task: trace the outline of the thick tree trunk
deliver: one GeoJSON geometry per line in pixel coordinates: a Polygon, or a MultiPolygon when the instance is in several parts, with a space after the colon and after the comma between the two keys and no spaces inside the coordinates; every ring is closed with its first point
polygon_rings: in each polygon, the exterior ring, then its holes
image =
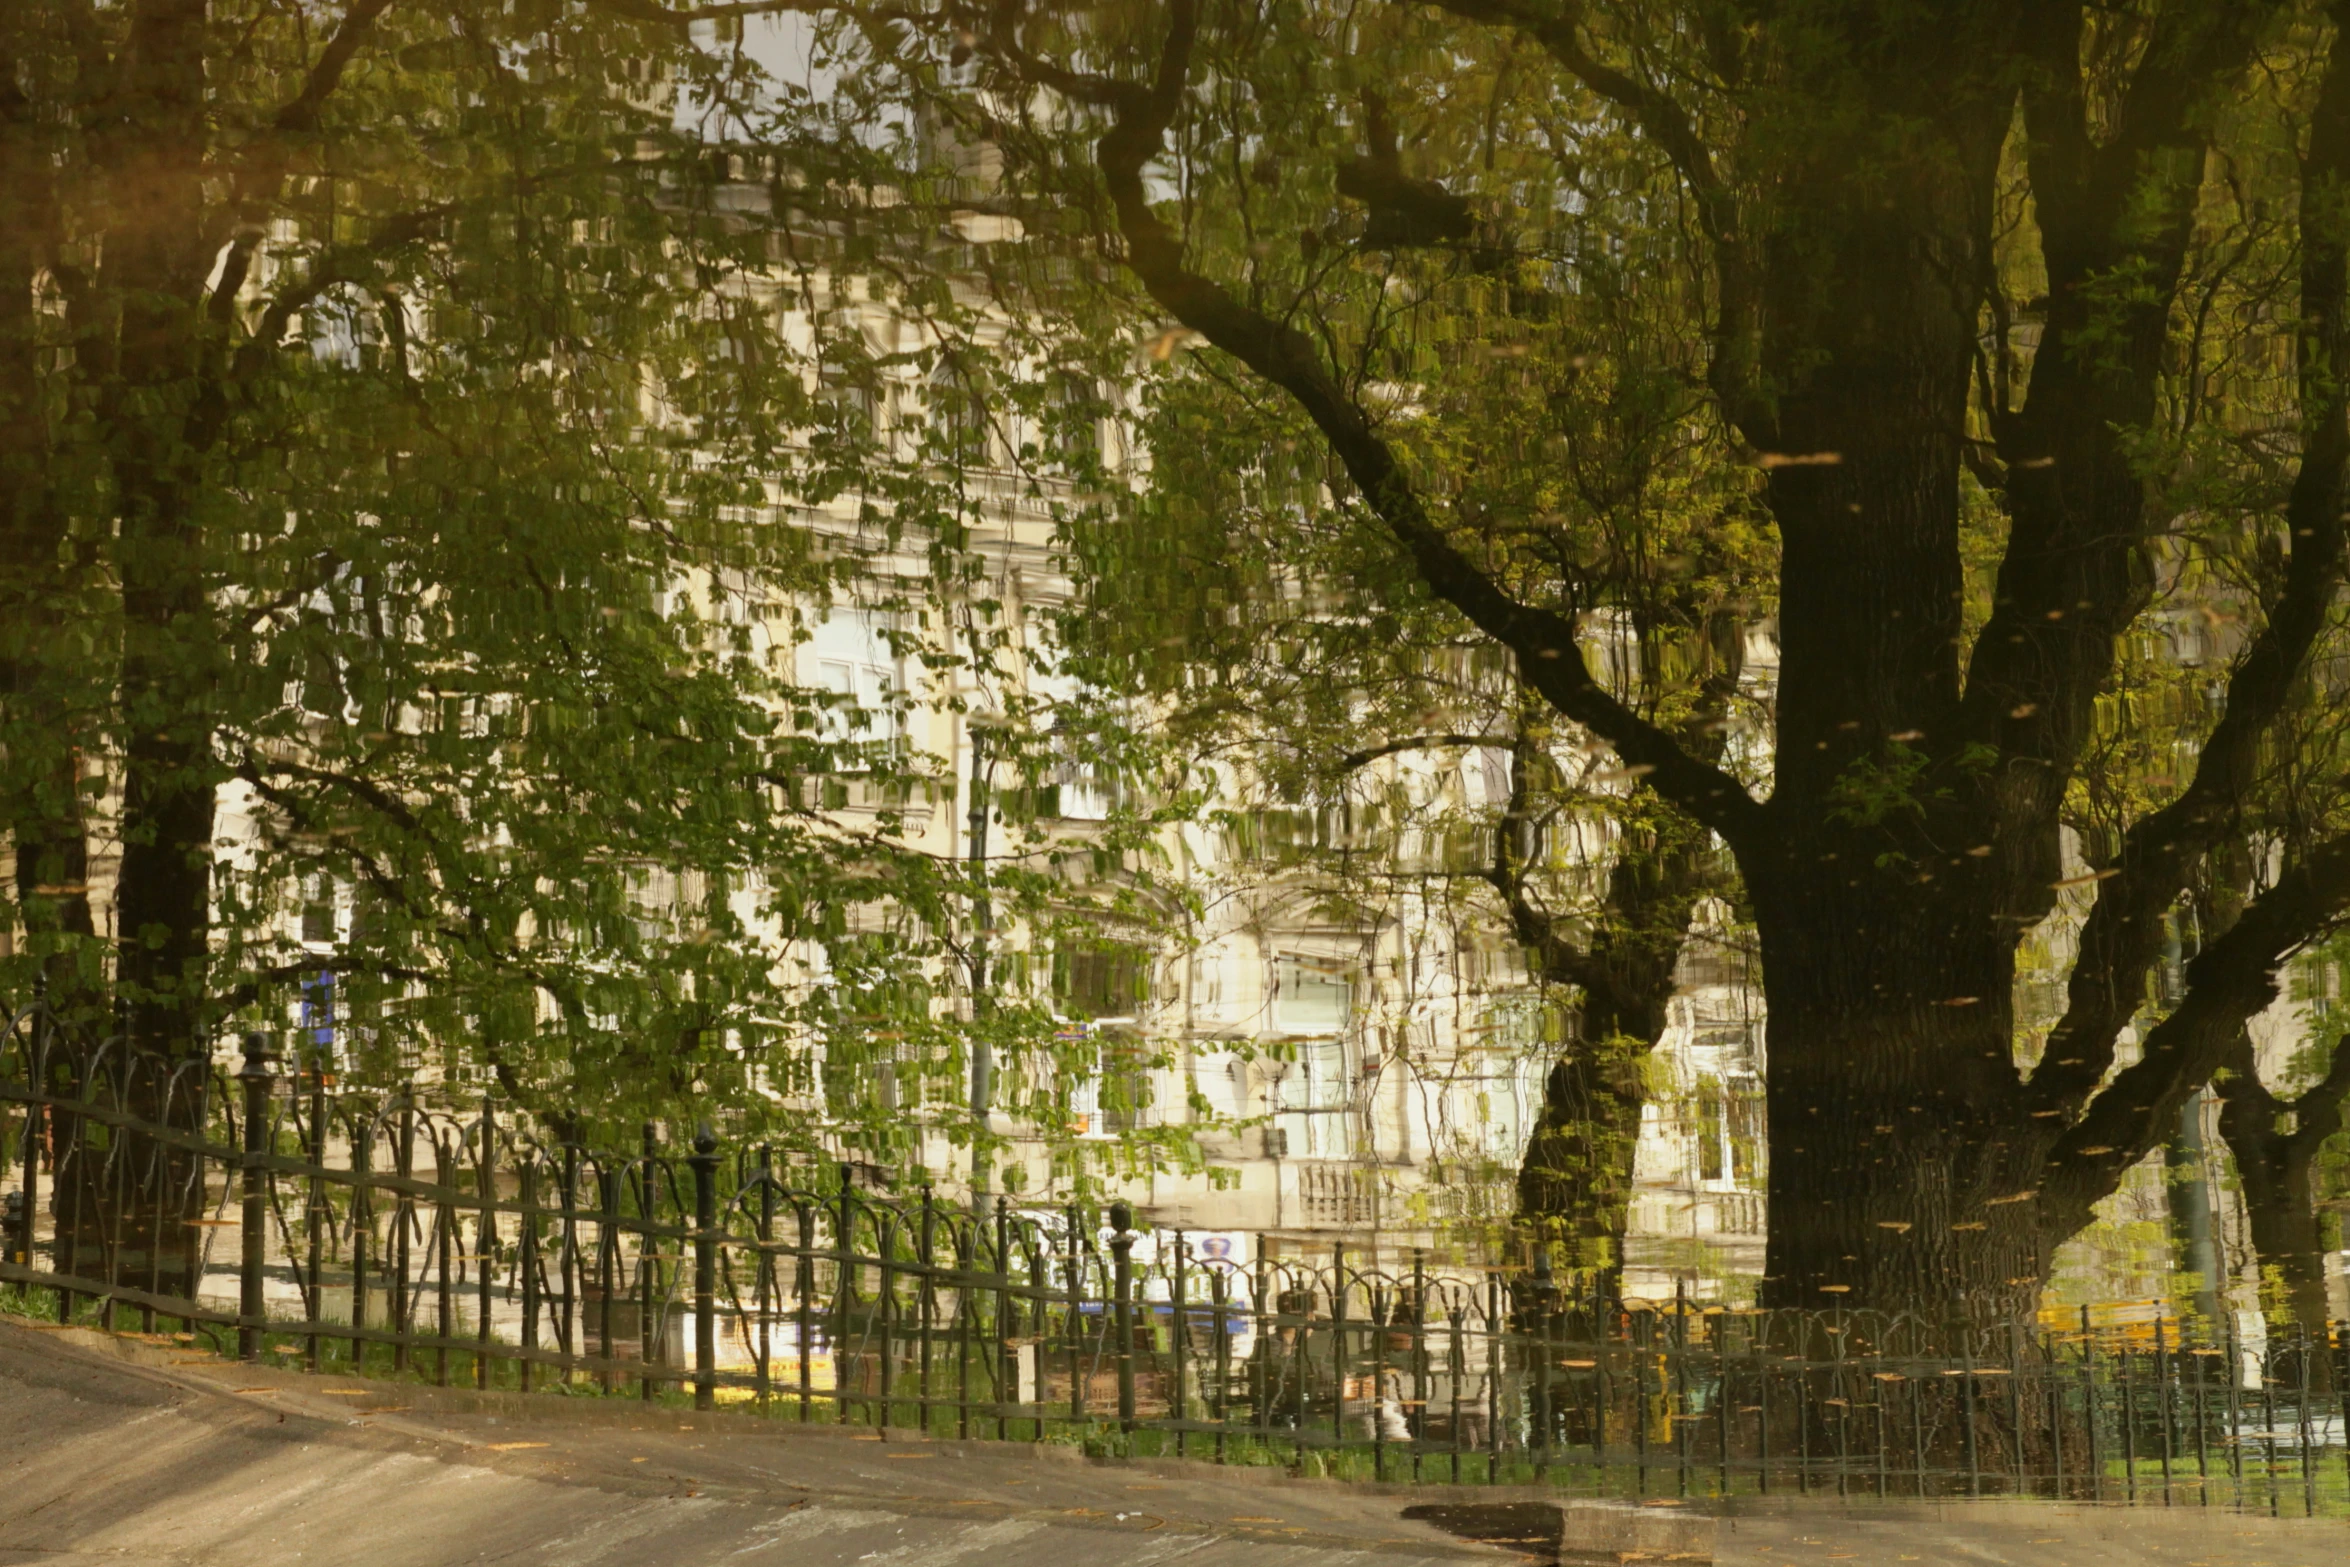
{"type": "Polygon", "coordinates": [[[2314,1205],[2310,1169],[2301,1161],[2283,1159],[2238,1161],[2250,1236],[2261,1270],[2260,1294],[2262,1309],[2272,1323],[2321,1329],[2330,1318],[2325,1265],[2329,1251],[2320,1214],[2314,1205]]]}
{"type": "Polygon", "coordinates": [[[2341,1126],[2343,1096],[2350,1091],[2350,1054],[2338,1043],[2324,1078],[2292,1102],[2282,1101],[2259,1080],[2256,1056],[2248,1036],[2239,1031],[2217,1085],[2222,1100],[2219,1127],[2235,1163],[2260,1276],[2260,1304],[2265,1315],[2281,1330],[2295,1325],[2321,1332],[2331,1318],[2325,1268],[2328,1255],[2325,1218],[2317,1206],[2316,1163],[2324,1142],[2341,1126]]]}
{"type": "Polygon", "coordinates": [[[108,239],[105,282],[121,306],[117,358],[100,401],[120,505],[119,565],[124,626],[119,702],[127,731],[118,916],[120,1009],[134,1049],[170,1060],[205,1049],[214,789],[222,773],[211,750],[220,677],[200,494],[220,416],[212,340],[218,330],[203,307],[218,240],[207,232],[204,181],[205,6],[201,0],[153,0],[141,11],[129,49],[131,121],[111,179],[123,221],[108,239]]]}
{"type": "MultiPolygon", "coordinates": [[[[78,1090],[135,1118],[181,1132],[200,1129],[207,1043],[213,795],[220,770],[211,751],[220,677],[203,503],[221,422],[218,340],[228,323],[207,313],[205,291],[222,239],[208,219],[207,160],[207,0],[145,0],[130,9],[100,119],[83,128],[85,214],[102,227],[69,303],[77,406],[94,411],[92,456],[104,464],[117,524],[108,548],[121,611],[121,645],[84,650],[84,659],[120,652],[111,681],[91,675],[84,688],[113,701],[122,744],[121,854],[115,890],[114,1018],[128,1044],[82,1066],[78,1090]]],[[[193,1289],[194,1220],[204,1198],[188,1156],[145,1134],[89,1136],[97,1123],[60,1118],[68,1149],[53,1190],[62,1263],[86,1276],[178,1296],[193,1289]]],[[[79,812],[55,808],[73,764],[68,746],[36,803],[42,875],[87,863],[79,812]]]]}
{"type": "Polygon", "coordinates": [[[2029,1192],[2050,1134],[2017,1115],[2011,1051],[2011,957],[2005,942],[1866,897],[1864,889],[1824,885],[1822,877],[1796,889],[1776,888],[1762,912],[1763,958],[1769,1014],[1770,1230],[1764,1304],[1803,1307],[1844,1304],[1979,1318],[2029,1309],[2046,1269],[2029,1192]]]}

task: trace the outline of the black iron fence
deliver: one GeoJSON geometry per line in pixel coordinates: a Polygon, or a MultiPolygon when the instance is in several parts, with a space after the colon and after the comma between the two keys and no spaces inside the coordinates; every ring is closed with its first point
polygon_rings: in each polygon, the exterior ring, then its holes
{"type": "Polygon", "coordinates": [[[953,1436],[1052,1439],[1391,1480],[1541,1482],[1594,1494],[1657,1498],[1782,1491],[1891,1495],[2016,1495],[2245,1505],[2316,1513],[2350,1504],[2350,1326],[2255,1335],[2149,1312],[2141,1322],[1955,1323],[1850,1311],[1760,1312],[1606,1299],[1533,1272],[1348,1254],[1208,1253],[1182,1232],[1137,1233],[1126,1210],[959,1204],[868,1189],[850,1167],[784,1168],[760,1148],[658,1141],[618,1154],[574,1145],[487,1101],[463,1108],[422,1095],[349,1092],[252,1050],[239,1073],[64,1045],[62,1036],[17,1017],[0,1032],[0,1283],[26,1309],[352,1373],[752,1408],[793,1420],[914,1426],[953,1436]]]}

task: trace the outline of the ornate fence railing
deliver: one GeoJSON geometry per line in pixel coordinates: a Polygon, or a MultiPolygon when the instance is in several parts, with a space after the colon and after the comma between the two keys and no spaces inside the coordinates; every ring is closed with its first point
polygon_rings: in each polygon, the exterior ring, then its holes
{"type": "Polygon", "coordinates": [[[137,1057],[117,1045],[66,1051],[60,1035],[13,1020],[0,1034],[0,1284],[25,1308],[363,1375],[744,1406],[791,1420],[910,1426],[966,1437],[1087,1438],[1113,1447],[1400,1480],[1533,1483],[1647,1499],[1778,1491],[1886,1495],[2007,1495],[2210,1502],[2314,1512],[2350,1505],[2350,1326],[2253,1336],[2154,1314],[2139,1324],[1950,1323],[1843,1310],[1762,1312],[1632,1303],[1561,1288],[1541,1272],[1363,1261],[1334,1246],[1317,1256],[1209,1256],[1181,1232],[1136,1233],[1127,1210],[964,1205],[866,1190],[849,1168],[785,1169],[759,1148],[643,1141],[622,1154],[572,1145],[487,1101],[465,1108],[415,1095],[350,1092],[251,1050],[237,1074],[137,1057]]]}

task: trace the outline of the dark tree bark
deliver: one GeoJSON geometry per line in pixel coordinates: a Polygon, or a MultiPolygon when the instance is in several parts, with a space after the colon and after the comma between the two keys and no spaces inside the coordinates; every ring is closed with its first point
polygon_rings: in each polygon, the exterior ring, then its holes
{"type": "Polygon", "coordinates": [[[2325,1262],[2331,1250],[2314,1186],[2318,1156],[2325,1142],[2342,1129],[2344,1099],[2350,1096],[2350,1040],[2336,1041],[2321,1079],[2292,1100],[2281,1099],[2261,1082],[2250,1036],[2239,1029],[2215,1083],[2222,1102],[2219,1127],[2236,1164],[2253,1247],[2261,1270],[2260,1299],[2265,1314],[2280,1327],[2290,1324],[2321,1332],[2330,1319],[2325,1262]]]}
{"type": "Polygon", "coordinates": [[[205,1047],[214,789],[225,773],[210,752],[217,669],[207,553],[195,495],[210,454],[203,436],[214,333],[204,293],[220,241],[208,228],[204,185],[206,0],[148,0],[136,10],[121,64],[121,120],[106,139],[103,172],[111,202],[126,219],[108,239],[104,281],[119,313],[113,356],[98,391],[103,433],[121,501],[119,558],[124,631],[119,700],[129,733],[125,752],[120,882],[117,891],[118,983],[125,1029],[139,1050],[169,1059],[205,1047]]]}
{"type": "MultiPolygon", "coordinates": [[[[60,225],[43,125],[12,70],[0,83],[0,705],[12,733],[0,810],[15,856],[15,900],[28,946],[44,955],[37,984],[54,1016],[84,1027],[97,1025],[102,988],[84,973],[93,926],[80,762],[70,669],[61,667],[63,604],[77,585],[64,518],[55,497],[50,466],[55,453],[37,368],[43,333],[35,299],[36,287],[55,259],[60,225]]],[[[21,39],[0,33],[0,59],[13,64],[21,39]]]]}

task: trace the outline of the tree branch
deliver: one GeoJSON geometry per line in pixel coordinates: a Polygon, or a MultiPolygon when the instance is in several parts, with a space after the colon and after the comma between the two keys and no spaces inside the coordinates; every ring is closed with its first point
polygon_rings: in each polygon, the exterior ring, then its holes
{"type": "Polygon", "coordinates": [[[1420,749],[1505,747],[1513,743],[1509,735],[1476,735],[1447,733],[1412,736],[1385,742],[1346,754],[1338,762],[1339,770],[1351,772],[1387,756],[1420,749]]]}
{"type": "Polygon", "coordinates": [[[306,77],[301,92],[283,106],[273,118],[273,128],[280,133],[305,133],[316,128],[325,100],[330,97],[376,21],[396,0],[355,0],[306,77]]]}
{"type": "Polygon", "coordinates": [[[2277,885],[2248,905],[2235,925],[2187,964],[2188,994],[2178,1008],[2146,1034],[2140,1060],[2119,1072],[2091,1102],[2082,1118],[2059,1138],[2045,1160],[2040,1188],[2042,1224],[2050,1233],[2069,1234],[2087,1221],[2092,1205],[2117,1187],[2125,1171],[2166,1136],[2181,1103],[2222,1064],[2234,1034],[2278,995],[2278,970],[2294,952],[2335,923],[2350,906],[2350,833],[2324,843],[2287,872],[2277,885]]]}
{"type": "Polygon", "coordinates": [[[2350,1034],[2333,1043],[2326,1072],[2292,1101],[2289,1107],[2296,1114],[2296,1127],[2289,1139],[2292,1153],[2306,1159],[2314,1158],[2320,1147],[2343,1129],[2345,1100],[2350,1100],[2350,1034]]]}
{"type": "MultiPolygon", "coordinates": [[[[1118,218],[1126,265],[1168,314],[1282,389],[1311,417],[1368,501],[1412,559],[1427,586],[1517,656],[1523,675],[1558,711],[1601,736],[1660,793],[1734,846],[1754,847],[1761,837],[1763,810],[1735,777],[1690,755],[1669,734],[1613,696],[1591,675],[1570,617],[1517,601],[1456,547],[1432,519],[1396,454],[1329,374],[1312,342],[1294,327],[1271,320],[1186,266],[1181,244],[1150,208],[1142,169],[1157,155],[1182,99],[1197,22],[1195,0],[1174,0],[1168,43],[1154,82],[1148,88],[1050,69],[1054,86],[1084,84],[1090,100],[1112,108],[1113,124],[1096,144],[1096,158],[1118,218]]],[[[999,40],[1007,57],[1020,58],[1016,38],[999,40]]]]}
{"type": "MultiPolygon", "coordinates": [[[[2127,90],[2116,139],[2101,147],[2090,136],[2081,62],[2082,7],[2057,4],[2028,9],[2022,48],[2038,67],[2023,89],[2030,174],[2049,275],[2050,301],[2024,407],[1999,430],[2011,527],[1990,619],[1975,641],[1966,683],[1965,728],[2038,779],[2021,779],[2002,804],[2010,839],[2040,830],[2053,814],[2091,724],[2095,693],[2111,672],[2114,643],[2147,601],[2149,576],[2142,566],[2144,482],[2121,443],[2152,417],[2171,302],[2189,246],[2211,132],[2209,111],[2251,56],[2265,2],[2165,6],[2127,90]]],[[[2329,65],[2329,90],[2341,73],[2329,65]]]]}
{"type": "Polygon", "coordinates": [[[1592,951],[1574,944],[1560,934],[1557,921],[1534,904],[1525,880],[1524,861],[1532,848],[1531,775],[1540,756],[1538,744],[1522,730],[1508,740],[1512,755],[1510,798],[1495,836],[1493,860],[1484,877],[1502,897],[1520,944],[1534,957],[1544,978],[1554,983],[1573,984],[1588,992],[1610,989],[1613,977],[1592,951]]]}
{"type": "Polygon", "coordinates": [[[1709,377],[1731,420],[1760,444],[1768,444],[1770,414],[1753,390],[1758,287],[1742,243],[1739,205],[1686,108],[1660,88],[1597,60],[1580,38],[1581,4],[1571,2],[1552,14],[1522,0],[1432,0],[1438,8],[1468,21],[1516,28],[1594,93],[1625,110],[1645,137],[1663,152],[1689,189],[1716,268],[1720,317],[1714,329],[1715,354],[1709,377]]]}
{"type": "Polygon", "coordinates": [[[2230,675],[2221,718],[2199,753],[2195,774],[2180,795],[2129,830],[2083,931],[2064,1016],[2052,1032],[2043,1068],[2032,1080],[2037,1109],[2070,1112],[2104,1078],[2120,1029],[2136,1011],[2144,974],[2159,950],[2163,918],[2206,853],[2221,838],[2255,780],[2265,739],[2286,707],[2326,624],[2343,575],[2345,474],[2350,468],[2350,173],[2350,30],[2337,30],[2303,160],[2299,218],[2302,238],[2299,380],[2301,459],[2285,510],[2290,539],[2284,582],[2266,613],[2261,631],[2230,675]]]}

